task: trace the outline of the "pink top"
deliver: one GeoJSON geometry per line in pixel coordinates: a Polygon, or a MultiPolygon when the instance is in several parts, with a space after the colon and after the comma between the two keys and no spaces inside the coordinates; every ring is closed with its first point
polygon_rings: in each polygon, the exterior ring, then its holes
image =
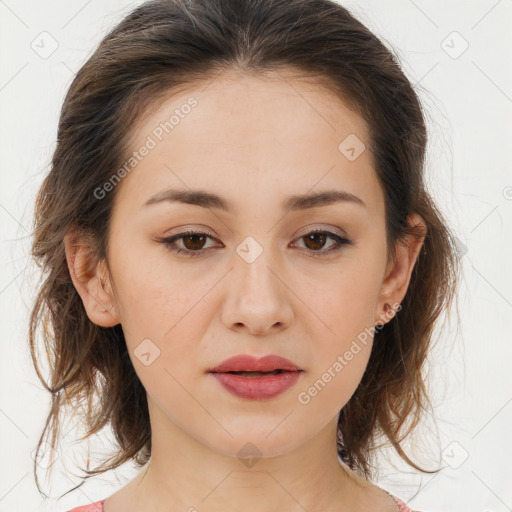
{"type": "MultiPolygon", "coordinates": [[[[75,508],[66,512],[103,512],[103,504],[105,500],[102,500],[97,502],[87,505],[75,508]]],[[[399,512],[415,512],[408,507],[405,502],[398,498],[390,494],[391,497],[395,500],[399,507],[399,512]]]]}

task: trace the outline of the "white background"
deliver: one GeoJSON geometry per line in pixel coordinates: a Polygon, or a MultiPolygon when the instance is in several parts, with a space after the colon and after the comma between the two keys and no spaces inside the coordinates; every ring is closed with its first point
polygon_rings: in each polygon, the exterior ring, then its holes
{"type": "MultiPolygon", "coordinates": [[[[398,0],[389,1],[368,0],[343,4],[396,51],[409,78],[418,86],[428,114],[430,134],[428,180],[431,191],[460,241],[464,276],[459,295],[460,326],[451,319],[430,359],[432,389],[439,439],[430,425],[424,425],[419,440],[425,440],[423,459],[427,467],[445,466],[440,473],[422,475],[402,464],[390,453],[382,454],[380,485],[407,501],[411,507],[425,512],[512,511],[512,388],[510,324],[512,305],[510,262],[512,258],[512,175],[510,154],[512,115],[512,4],[511,0],[454,1],[398,0]],[[466,41],[469,47],[458,56],[466,41]]],[[[1,151],[0,230],[1,372],[0,419],[1,445],[0,512],[45,510],[60,512],[107,497],[134,475],[130,466],[94,479],[58,501],[41,499],[34,484],[31,456],[45,421],[50,397],[38,381],[28,356],[27,328],[36,275],[28,257],[34,196],[47,170],[54,147],[59,110],[74,74],[91,54],[103,35],[139,2],[85,0],[32,2],[17,0],[0,0],[0,145],[1,151]],[[45,30],[58,42],[58,49],[47,58],[42,58],[31,46],[39,43],[45,30]]],[[[62,473],[53,484],[52,497],[63,493],[80,482],[69,473],[62,473]]]]}

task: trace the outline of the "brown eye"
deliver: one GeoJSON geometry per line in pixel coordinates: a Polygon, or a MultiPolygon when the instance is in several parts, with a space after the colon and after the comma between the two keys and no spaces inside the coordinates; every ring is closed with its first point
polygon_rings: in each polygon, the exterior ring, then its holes
{"type": "Polygon", "coordinates": [[[306,249],[313,254],[317,253],[320,256],[331,254],[343,248],[343,246],[352,245],[355,243],[348,239],[328,231],[314,230],[299,238],[299,240],[303,240],[306,249]],[[333,242],[327,249],[323,249],[326,243],[330,238],[333,242]]]}
{"type": "Polygon", "coordinates": [[[186,250],[190,250],[194,251],[202,249],[206,241],[206,237],[202,234],[190,234],[182,237],[183,244],[186,250]]]}
{"type": "Polygon", "coordinates": [[[182,253],[188,256],[194,257],[195,256],[199,256],[207,251],[208,247],[205,250],[205,244],[209,239],[213,241],[213,237],[203,232],[188,231],[166,238],[160,240],[168,249],[176,253],[182,253]],[[181,248],[178,242],[180,242],[182,247],[181,248]]]}
{"type": "MultiPolygon", "coordinates": [[[[200,256],[207,252],[211,247],[204,247],[208,240],[214,240],[214,238],[206,233],[193,231],[188,231],[176,235],[158,240],[162,243],[171,251],[180,254],[191,257],[200,256]]],[[[313,255],[326,256],[339,250],[344,246],[349,245],[353,245],[353,241],[328,231],[314,230],[299,238],[305,241],[305,248],[313,255]],[[334,242],[326,249],[323,249],[329,239],[334,242]]]]}
{"type": "Polygon", "coordinates": [[[316,233],[311,233],[303,237],[306,241],[305,244],[308,249],[315,250],[319,250],[323,247],[326,242],[328,238],[324,232],[314,232],[316,233]]]}

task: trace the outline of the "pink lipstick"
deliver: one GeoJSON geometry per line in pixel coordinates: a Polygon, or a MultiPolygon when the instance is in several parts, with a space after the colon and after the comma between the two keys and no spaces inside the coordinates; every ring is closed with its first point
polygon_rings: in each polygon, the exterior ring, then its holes
{"type": "Polygon", "coordinates": [[[298,380],[303,370],[289,360],[276,355],[269,355],[259,359],[249,355],[240,355],[228,359],[219,365],[208,370],[228,392],[243,399],[258,400],[264,400],[276,397],[294,385],[298,380]]]}

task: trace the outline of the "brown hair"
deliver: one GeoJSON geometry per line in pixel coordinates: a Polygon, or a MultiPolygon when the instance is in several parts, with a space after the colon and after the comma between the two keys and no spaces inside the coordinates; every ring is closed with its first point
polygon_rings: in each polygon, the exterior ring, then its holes
{"type": "Polygon", "coordinates": [[[426,190],[423,173],[427,139],[425,121],[418,97],[393,55],[374,34],[340,5],[330,0],[153,0],[140,5],[109,32],[74,78],[62,106],[51,168],[39,191],[36,201],[32,255],[44,274],[31,315],[29,333],[31,357],[39,378],[51,395],[51,407],[37,447],[34,472],[39,490],[36,462],[43,439],[50,434],[53,448],[59,440],[62,408],[72,405],[76,417],[83,406],[86,439],[110,424],[118,446],[114,455],[93,470],[87,469],[85,479],[133,460],[140,467],[150,459],[151,431],[145,390],[137,376],[128,355],[121,324],[107,329],[90,322],[67,268],[63,239],[72,228],[90,236],[91,252],[97,259],[106,259],[109,223],[115,192],[98,200],[94,191],[103,185],[125,160],[129,151],[130,129],[168,93],[206,80],[227,69],[263,73],[291,68],[305,73],[337,93],[348,106],[362,116],[370,129],[370,148],[378,178],[384,190],[389,258],[394,256],[395,243],[416,230],[406,224],[407,215],[416,211],[425,221],[428,231],[399,314],[378,330],[370,359],[358,388],[339,414],[338,455],[354,470],[367,478],[373,477],[370,461],[377,437],[384,434],[401,457],[414,468],[429,473],[410,460],[399,444],[418,424],[429,402],[422,373],[438,317],[451,303],[459,280],[456,241],[426,190]],[[50,383],[43,380],[36,355],[36,333],[40,325],[49,365],[50,383]]]}

